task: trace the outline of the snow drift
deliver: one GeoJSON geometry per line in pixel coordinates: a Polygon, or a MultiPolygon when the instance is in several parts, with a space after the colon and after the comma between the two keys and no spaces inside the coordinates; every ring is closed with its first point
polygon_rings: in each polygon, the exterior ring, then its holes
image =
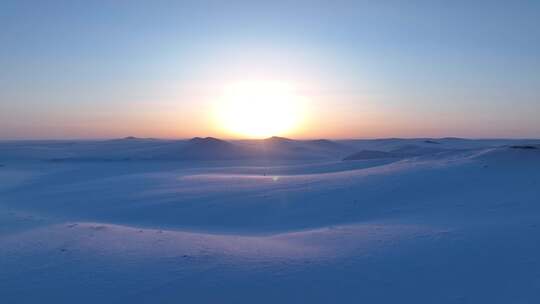
{"type": "Polygon", "coordinates": [[[6,142],[0,144],[0,257],[0,298],[7,303],[166,303],[179,301],[191,303],[290,303],[297,302],[322,303],[393,303],[400,302],[431,303],[534,303],[540,301],[540,244],[534,237],[540,233],[540,156],[539,141],[439,139],[431,139],[348,141],[300,141],[281,138],[253,141],[225,141],[213,138],[196,138],[184,141],[125,138],[111,141],[43,142],[6,142]],[[357,153],[355,161],[341,161],[345,156],[357,153]]]}

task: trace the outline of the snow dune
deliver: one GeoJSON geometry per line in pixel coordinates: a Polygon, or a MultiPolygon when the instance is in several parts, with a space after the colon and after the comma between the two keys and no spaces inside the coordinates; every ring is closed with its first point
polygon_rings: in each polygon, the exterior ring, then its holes
{"type": "Polygon", "coordinates": [[[127,138],[101,142],[0,142],[0,284],[0,298],[7,303],[170,303],[174,302],[199,303],[297,303],[390,303],[403,302],[426,303],[535,303],[540,301],[540,254],[540,156],[539,141],[439,139],[399,139],[356,141],[296,141],[280,138],[257,141],[224,142],[216,139],[200,138],[184,141],[127,138]],[[400,153],[402,157],[341,161],[344,157],[365,150],[400,153]],[[200,154],[198,149],[214,151],[200,154]]]}

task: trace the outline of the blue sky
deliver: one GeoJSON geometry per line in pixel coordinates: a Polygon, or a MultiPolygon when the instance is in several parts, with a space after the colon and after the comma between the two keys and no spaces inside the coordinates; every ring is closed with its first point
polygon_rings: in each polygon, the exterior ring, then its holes
{"type": "Polygon", "coordinates": [[[403,136],[540,137],[540,1],[23,1],[4,1],[0,5],[0,138],[99,138],[129,135],[177,138],[199,135],[228,136],[212,123],[208,112],[222,85],[231,81],[260,79],[293,82],[310,101],[309,115],[300,131],[289,135],[309,138],[327,137],[334,138],[403,136]]]}

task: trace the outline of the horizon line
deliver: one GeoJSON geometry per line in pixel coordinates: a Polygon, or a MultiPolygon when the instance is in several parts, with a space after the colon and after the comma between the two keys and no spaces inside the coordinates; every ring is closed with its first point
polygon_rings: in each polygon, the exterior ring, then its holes
{"type": "Polygon", "coordinates": [[[76,138],[0,138],[0,142],[29,141],[96,141],[119,140],[140,139],[170,141],[184,141],[196,138],[214,138],[226,141],[250,141],[263,140],[273,138],[280,138],[298,141],[327,140],[332,141],[363,140],[379,140],[402,139],[406,140],[421,139],[436,139],[440,140],[449,139],[478,140],[540,140],[540,137],[470,137],[454,136],[432,137],[427,136],[411,137],[407,136],[401,137],[392,136],[386,137],[361,137],[333,138],[329,137],[297,138],[282,136],[271,136],[263,138],[232,138],[212,136],[175,137],[149,137],[127,136],[122,137],[98,137],[76,138]]]}

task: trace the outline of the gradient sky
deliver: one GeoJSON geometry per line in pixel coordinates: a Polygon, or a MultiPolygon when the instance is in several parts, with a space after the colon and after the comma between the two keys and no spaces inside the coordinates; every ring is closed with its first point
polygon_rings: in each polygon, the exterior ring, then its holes
{"type": "Polygon", "coordinates": [[[447,136],[480,137],[540,137],[540,1],[440,1],[436,0],[398,1],[124,1],[46,1],[2,0],[0,7],[0,139],[39,138],[105,138],[131,135],[145,137],[184,138],[195,136],[235,137],[218,127],[209,114],[211,106],[225,84],[236,81],[267,80],[291,83],[309,100],[306,116],[300,127],[289,134],[278,134],[299,138],[339,138],[447,136]]]}

